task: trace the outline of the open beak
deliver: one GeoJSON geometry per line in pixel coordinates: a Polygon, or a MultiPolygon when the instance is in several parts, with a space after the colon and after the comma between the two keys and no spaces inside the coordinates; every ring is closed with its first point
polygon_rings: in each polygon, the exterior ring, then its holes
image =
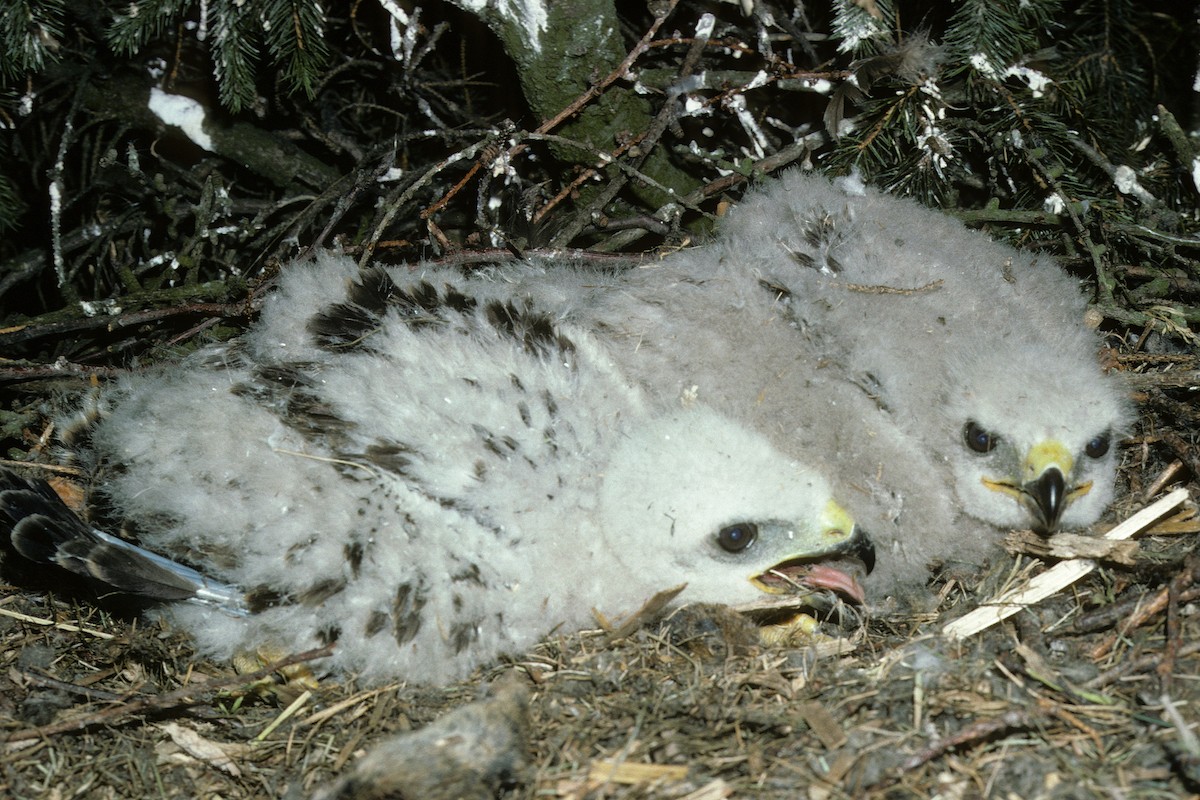
{"type": "Polygon", "coordinates": [[[769,594],[780,595],[810,593],[812,589],[829,590],[857,604],[863,604],[867,598],[859,580],[873,570],[875,562],[875,548],[868,535],[855,525],[852,535],[845,545],[837,551],[815,558],[796,558],[783,561],[752,579],[758,587],[769,594]]]}

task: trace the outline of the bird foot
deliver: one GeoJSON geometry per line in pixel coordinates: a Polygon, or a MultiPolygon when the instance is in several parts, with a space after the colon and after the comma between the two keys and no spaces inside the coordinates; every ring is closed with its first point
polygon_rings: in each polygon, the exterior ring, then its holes
{"type": "MultiPolygon", "coordinates": [[[[301,663],[285,666],[265,678],[256,681],[248,686],[242,691],[242,695],[252,695],[259,698],[273,698],[285,705],[289,704],[306,691],[316,691],[319,687],[319,682],[307,664],[301,663]]],[[[258,672],[275,662],[282,660],[288,654],[269,643],[251,650],[239,651],[232,656],[231,663],[235,671],[240,674],[248,674],[258,672]]]]}

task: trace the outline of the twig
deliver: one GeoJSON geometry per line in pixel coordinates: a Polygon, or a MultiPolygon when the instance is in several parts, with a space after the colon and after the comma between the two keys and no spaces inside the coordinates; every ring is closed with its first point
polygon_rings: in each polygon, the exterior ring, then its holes
{"type": "Polygon", "coordinates": [[[1188,556],[1186,570],[1171,581],[1167,588],[1167,599],[1166,638],[1162,661],[1156,669],[1160,679],[1160,686],[1164,696],[1169,693],[1171,680],[1181,642],[1179,615],[1180,595],[1184,588],[1194,583],[1200,573],[1200,561],[1194,556],[1188,556]]]}
{"type": "Polygon", "coordinates": [[[92,701],[120,702],[124,696],[119,694],[58,680],[49,676],[27,671],[21,671],[20,674],[25,681],[32,685],[80,695],[92,701]]]}
{"type": "Polygon", "coordinates": [[[910,771],[954,749],[988,739],[998,734],[1018,730],[1024,730],[1034,727],[1033,715],[1025,711],[1013,710],[996,717],[971,724],[953,736],[945,738],[936,744],[919,752],[905,761],[900,768],[905,771],[910,771]]]}
{"type": "MultiPolygon", "coordinates": [[[[0,344],[8,346],[48,336],[65,334],[88,330],[104,329],[109,331],[141,325],[169,317],[187,315],[206,315],[226,318],[248,316],[254,309],[246,302],[223,303],[189,302],[167,307],[145,309],[126,313],[41,322],[36,320],[0,330],[0,344]]],[[[224,291],[223,285],[217,281],[197,288],[205,292],[224,291]]]]}
{"type": "MultiPolygon", "coordinates": [[[[1152,668],[1156,668],[1162,662],[1158,653],[1149,653],[1130,662],[1118,664],[1083,684],[1083,688],[1091,690],[1101,689],[1119,680],[1133,676],[1152,668]]],[[[1191,642],[1180,647],[1176,654],[1177,659],[1200,653],[1200,642],[1191,642]]]]}
{"type": "MultiPolygon", "coordinates": [[[[1090,573],[1096,566],[1095,562],[1087,559],[1063,561],[1031,579],[1025,587],[1014,590],[943,626],[943,635],[953,639],[964,639],[987,628],[1060,591],[1090,573]]],[[[1189,492],[1181,488],[1173,491],[1153,504],[1143,509],[1107,533],[1104,538],[1114,540],[1127,539],[1148,527],[1155,521],[1187,500],[1189,492]]]]}
{"type": "Polygon", "coordinates": [[[51,619],[35,617],[5,609],[0,609],[0,615],[12,618],[22,622],[47,627],[52,627],[64,631],[82,633],[103,639],[116,639],[115,635],[104,631],[75,625],[68,623],[57,622],[51,619]]]}
{"type": "Polygon", "coordinates": [[[199,705],[218,693],[229,688],[251,684],[268,678],[286,667],[330,656],[334,647],[330,645],[289,656],[253,673],[235,675],[201,685],[187,686],[165,694],[145,697],[74,719],[13,733],[1,740],[7,743],[47,737],[63,733],[82,730],[97,724],[111,724],[118,719],[149,711],[159,711],[174,707],[199,705]]]}
{"type": "MultiPolygon", "coordinates": [[[[679,0],[670,0],[666,7],[658,11],[650,27],[643,37],[629,52],[624,60],[604,78],[590,86],[572,102],[553,117],[543,122],[533,133],[541,135],[546,134],[577,113],[614,83],[627,75],[635,61],[643,55],[661,26],[674,10],[679,0]]],[[[428,220],[460,192],[487,162],[495,161],[496,155],[489,152],[491,158],[476,161],[461,180],[438,200],[420,213],[421,219],[428,220]]],[[[509,160],[528,148],[528,144],[522,141],[508,149],[507,156],[509,160]]],[[[439,171],[448,162],[443,162],[430,171],[430,175],[439,171]]]]}
{"type": "MultiPolygon", "coordinates": [[[[669,196],[673,195],[673,189],[662,186],[653,181],[647,182],[640,170],[677,114],[676,102],[667,102],[659,109],[651,123],[643,133],[623,143],[611,157],[611,163],[621,168],[621,174],[616,176],[592,199],[588,208],[584,209],[559,230],[552,241],[553,246],[564,247],[581,232],[587,223],[607,206],[626,184],[631,168],[645,185],[650,185],[669,196]],[[632,159],[632,165],[625,165],[619,159],[635,148],[641,155],[632,159]]],[[[658,28],[674,8],[677,0],[672,0],[670,7],[657,16],[651,28],[622,64],[622,76],[630,68],[635,60],[649,45],[658,28]]],[[[707,37],[698,37],[698,41],[691,46],[679,70],[679,80],[683,80],[695,69],[707,37]]],[[[537,212],[534,220],[541,220],[549,210],[565,196],[561,193],[537,212]]],[[[706,27],[711,33],[712,15],[702,15],[697,32],[706,27]]],[[[595,170],[589,168],[578,178],[583,179],[595,170]]]]}
{"type": "Polygon", "coordinates": [[[312,690],[306,690],[290,704],[255,737],[255,742],[262,742],[283,723],[297,713],[301,707],[305,705],[312,696],[312,690]]]}
{"type": "MultiPolygon", "coordinates": [[[[1129,627],[1136,627],[1132,617],[1144,613],[1149,617],[1161,611],[1161,604],[1153,613],[1142,611],[1147,598],[1143,595],[1107,605],[1079,615],[1074,621],[1070,629],[1072,634],[1080,635],[1094,632],[1113,627],[1125,620],[1129,627]]],[[[1180,594],[1180,602],[1185,603],[1200,599],[1200,589],[1194,588],[1180,594]]],[[[1149,602],[1152,606],[1161,603],[1165,604],[1165,589],[1159,591],[1149,602]]],[[[1104,654],[1094,650],[1092,654],[1092,658],[1098,658],[1104,654]]]]}
{"type": "Polygon", "coordinates": [[[535,132],[541,134],[547,133],[572,116],[605,91],[609,86],[627,75],[635,61],[643,55],[661,26],[673,12],[679,0],[669,0],[666,6],[657,9],[652,24],[642,38],[629,52],[624,60],[607,76],[591,86],[572,103],[537,128],[535,132]]]}
{"type": "MultiPolygon", "coordinates": [[[[1161,589],[1148,603],[1141,604],[1126,619],[1117,632],[1093,648],[1089,655],[1092,660],[1098,660],[1110,653],[1118,640],[1132,630],[1143,625],[1167,609],[1169,616],[1172,603],[1177,606],[1181,598],[1186,596],[1183,590],[1196,582],[1200,577],[1200,560],[1189,558],[1188,564],[1184,571],[1174,577],[1168,586],[1161,589]]],[[[1163,673],[1163,666],[1173,667],[1174,658],[1178,650],[1178,631],[1175,630],[1176,640],[1173,648],[1168,631],[1167,649],[1157,669],[1161,676],[1163,673]]]]}

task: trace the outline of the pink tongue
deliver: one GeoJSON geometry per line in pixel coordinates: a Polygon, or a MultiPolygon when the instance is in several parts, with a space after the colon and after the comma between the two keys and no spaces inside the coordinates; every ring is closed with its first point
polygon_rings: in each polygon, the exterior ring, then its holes
{"type": "Polygon", "coordinates": [[[808,569],[807,573],[802,579],[804,583],[815,588],[829,589],[851,599],[860,604],[865,603],[865,592],[856,579],[847,573],[833,567],[822,564],[813,564],[808,569]]]}

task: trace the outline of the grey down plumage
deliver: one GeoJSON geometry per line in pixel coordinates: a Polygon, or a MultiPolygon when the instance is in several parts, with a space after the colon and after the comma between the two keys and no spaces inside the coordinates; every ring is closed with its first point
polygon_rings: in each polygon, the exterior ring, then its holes
{"type": "Polygon", "coordinates": [[[749,193],[723,223],[714,243],[678,253],[574,304],[571,311],[614,342],[616,357],[631,375],[663,392],[692,397],[739,418],[768,437],[778,448],[820,468],[879,547],[879,567],[866,584],[875,601],[894,591],[918,599],[930,565],[977,567],[999,552],[1000,530],[1031,527],[1043,532],[1087,526],[1097,521],[1112,499],[1118,439],[1132,419],[1123,383],[1103,373],[1098,363],[1099,338],[1084,325],[1086,301],[1079,284],[1051,259],[1016,250],[968,229],[949,216],[844,179],[792,172],[749,193]]]}
{"type": "Polygon", "coordinates": [[[588,626],[595,608],[611,615],[629,614],[660,590],[687,583],[677,602],[700,600],[736,604],[830,588],[860,598],[853,576],[818,561],[871,562],[870,544],[832,498],[827,481],[741,423],[700,403],[658,402],[626,376],[603,340],[487,282],[480,293],[464,293],[454,273],[371,268],[361,274],[349,258],[324,253],[313,262],[290,264],[253,330],[233,345],[212,347],[179,364],[124,378],[104,392],[101,421],[90,431],[90,452],[106,499],[149,551],[197,566],[198,572],[147,556],[72,517],[43,483],[0,474],[0,518],[7,519],[12,548],[22,556],[174,603],[169,611],[210,654],[223,655],[267,645],[294,650],[336,641],[334,664],[373,679],[448,681],[505,652],[521,652],[547,632],[588,626]]]}
{"type": "MultiPolygon", "coordinates": [[[[794,172],[778,184],[747,197],[727,223],[717,258],[756,272],[779,290],[781,311],[803,336],[806,357],[834,364],[878,406],[858,426],[910,453],[885,456],[888,446],[864,444],[859,459],[839,459],[837,486],[872,483],[884,500],[868,513],[867,504],[852,503],[878,530],[882,561],[900,564],[934,559],[978,564],[996,551],[996,529],[1031,527],[1042,532],[1087,526],[1097,521],[1112,499],[1117,459],[1116,443],[1132,420],[1127,391],[1119,380],[1103,373],[1098,364],[1099,337],[1084,324],[1086,300],[1079,284],[1050,258],[1019,251],[966,228],[951,217],[845,179],[834,182],[794,172]]],[[[808,413],[800,420],[794,435],[820,440],[820,414],[808,413]]],[[[849,432],[854,425],[841,420],[835,426],[849,432]]]]}
{"type": "Polygon", "coordinates": [[[557,264],[513,266],[472,279],[470,291],[488,292],[498,281],[506,294],[527,297],[603,338],[626,374],[659,398],[701,402],[756,429],[780,450],[820,469],[879,548],[878,566],[866,583],[872,601],[894,594],[920,602],[931,566],[978,567],[1000,552],[1001,530],[1029,527],[1045,532],[1094,524],[1112,500],[1118,439],[1132,419],[1122,382],[1103,373],[1098,363],[1099,338],[1083,324],[1086,302],[1080,284],[1049,258],[1012,249],[938,212],[848,180],[794,171],[749,193],[721,224],[715,240],[626,273],[598,274],[557,264]]]}

